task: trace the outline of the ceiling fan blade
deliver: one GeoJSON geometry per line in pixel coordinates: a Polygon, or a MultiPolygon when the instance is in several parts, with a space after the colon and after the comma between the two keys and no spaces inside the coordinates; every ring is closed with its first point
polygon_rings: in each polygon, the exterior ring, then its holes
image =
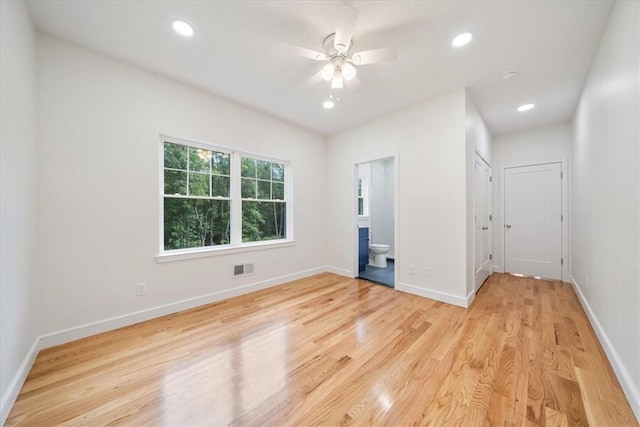
{"type": "Polygon", "coordinates": [[[317,61],[321,61],[329,59],[326,54],[310,49],[295,44],[290,42],[285,41],[284,43],[287,48],[297,55],[305,57],[317,61]]]}
{"type": "Polygon", "coordinates": [[[398,56],[398,52],[397,48],[387,47],[389,48],[383,48],[375,49],[353,53],[351,56],[351,61],[356,65],[363,65],[375,63],[380,62],[390,61],[394,61],[398,56]]]}
{"type": "Polygon", "coordinates": [[[346,85],[352,92],[356,93],[360,91],[361,89],[361,83],[357,76],[353,76],[349,81],[345,80],[346,85]]]}
{"type": "Polygon", "coordinates": [[[344,5],[340,8],[334,40],[334,46],[337,51],[341,53],[347,51],[351,45],[351,41],[355,28],[358,15],[358,10],[350,6],[344,5]]]}
{"type": "Polygon", "coordinates": [[[305,85],[306,86],[312,86],[319,83],[319,82],[323,80],[322,75],[322,69],[319,71],[310,78],[307,81],[305,85]]]}

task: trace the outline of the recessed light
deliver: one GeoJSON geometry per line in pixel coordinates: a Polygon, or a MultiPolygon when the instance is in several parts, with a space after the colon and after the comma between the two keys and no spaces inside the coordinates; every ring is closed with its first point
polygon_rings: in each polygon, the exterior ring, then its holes
{"type": "Polygon", "coordinates": [[[517,71],[508,71],[502,74],[502,78],[503,80],[507,80],[513,78],[517,76],[517,71]]]}
{"type": "Polygon", "coordinates": [[[172,25],[175,31],[181,35],[186,37],[190,37],[194,35],[194,31],[191,25],[183,21],[179,20],[174,20],[176,21],[173,21],[172,25]]]}
{"type": "Polygon", "coordinates": [[[325,102],[324,100],[323,107],[326,109],[330,109],[334,108],[335,104],[332,100],[326,100],[325,102]]]}
{"type": "Polygon", "coordinates": [[[533,104],[526,104],[519,106],[517,109],[517,111],[522,112],[528,111],[534,108],[536,106],[533,104]]]}
{"type": "Polygon", "coordinates": [[[471,32],[468,32],[460,34],[453,39],[452,44],[455,47],[460,47],[465,45],[470,42],[473,36],[471,32]]]}

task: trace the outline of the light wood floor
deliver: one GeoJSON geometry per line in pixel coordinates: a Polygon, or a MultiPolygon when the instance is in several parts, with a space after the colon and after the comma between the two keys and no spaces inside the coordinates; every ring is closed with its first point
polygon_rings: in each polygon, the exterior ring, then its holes
{"type": "Polygon", "coordinates": [[[580,425],[607,426],[638,425],[570,285],[498,274],[488,279],[469,310],[394,291],[386,287],[329,274],[317,276],[41,351],[6,424],[11,425],[253,425],[413,425],[580,425]]]}

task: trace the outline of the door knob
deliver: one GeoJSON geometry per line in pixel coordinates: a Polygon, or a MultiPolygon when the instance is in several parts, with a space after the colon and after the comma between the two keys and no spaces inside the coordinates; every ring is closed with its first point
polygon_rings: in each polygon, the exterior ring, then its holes
{"type": "Polygon", "coordinates": [[[505,224],[505,227],[509,229],[511,228],[511,224],[505,224]]]}
{"type": "Polygon", "coordinates": [[[482,227],[482,230],[488,230],[489,228],[487,225],[486,227],[482,227]]]}

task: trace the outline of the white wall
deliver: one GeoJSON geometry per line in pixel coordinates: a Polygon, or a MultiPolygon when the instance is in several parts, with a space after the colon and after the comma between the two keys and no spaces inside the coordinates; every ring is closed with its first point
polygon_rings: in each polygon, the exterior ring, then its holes
{"type": "MultiPolygon", "coordinates": [[[[270,284],[317,272],[316,268],[324,266],[326,223],[326,173],[324,137],[184,85],[48,36],[40,36],[38,54],[39,113],[38,166],[40,187],[39,206],[41,300],[44,332],[52,332],[197,297],[266,281],[270,284]],[[292,161],[294,193],[295,246],[158,264],[155,259],[159,245],[159,133],[211,143],[292,161]],[[255,275],[232,279],[232,266],[237,263],[255,261],[255,275]],[[136,282],[147,282],[147,296],[135,297],[136,282]]],[[[254,288],[245,288],[238,292],[247,292],[254,288]]]]}
{"type": "Polygon", "coordinates": [[[575,140],[573,147],[572,236],[572,258],[571,273],[588,312],[638,418],[640,418],[640,216],[639,202],[640,196],[640,66],[639,62],[640,42],[640,3],[618,1],[614,6],[585,86],[574,118],[575,140]]]}
{"type": "Polygon", "coordinates": [[[394,258],[394,220],[395,184],[394,159],[381,159],[371,163],[371,230],[371,243],[378,244],[385,244],[391,247],[386,257],[394,258]]]}
{"type": "Polygon", "coordinates": [[[396,269],[398,276],[395,288],[462,305],[466,305],[466,272],[460,266],[466,263],[465,122],[465,90],[461,89],[329,137],[327,157],[327,186],[332,189],[328,196],[328,263],[344,275],[354,275],[356,234],[354,223],[355,196],[353,182],[354,164],[393,155],[399,155],[397,174],[399,191],[397,198],[396,269]],[[422,275],[424,266],[431,266],[432,277],[422,275]],[[416,273],[410,276],[408,269],[409,264],[415,265],[416,273]]]}
{"type": "Polygon", "coordinates": [[[493,138],[485,122],[475,104],[467,91],[465,91],[465,129],[466,151],[465,157],[466,165],[465,174],[466,172],[466,267],[467,295],[471,295],[475,289],[475,253],[476,247],[475,240],[476,236],[475,231],[474,210],[475,188],[475,155],[476,151],[490,166],[492,161],[492,152],[493,138]]]}
{"type": "MultiPolygon", "coordinates": [[[[569,170],[571,165],[573,132],[571,123],[566,122],[558,124],[504,135],[496,136],[493,142],[492,186],[493,212],[493,252],[494,270],[499,271],[504,271],[504,265],[502,265],[503,221],[502,217],[503,211],[501,204],[502,182],[502,169],[508,167],[553,162],[567,161],[569,170]]],[[[570,174],[565,171],[564,178],[570,180],[570,174]]],[[[568,271],[565,267],[566,272],[563,272],[563,276],[567,281],[568,271]]],[[[566,259],[569,252],[563,251],[566,259]]],[[[566,235],[562,242],[567,244],[566,235]]]]}
{"type": "Polygon", "coordinates": [[[3,423],[16,396],[15,384],[19,382],[20,368],[38,334],[38,319],[36,271],[36,161],[36,68],[35,35],[25,2],[1,1],[0,6],[0,162],[0,282],[0,424],[3,423]]]}
{"type": "MultiPolygon", "coordinates": [[[[466,113],[465,126],[465,134],[468,144],[473,147],[474,151],[479,153],[484,160],[491,166],[492,160],[492,150],[493,138],[484,120],[467,91],[465,101],[465,109],[466,113]]],[[[471,152],[472,164],[475,160],[471,152]]]]}

